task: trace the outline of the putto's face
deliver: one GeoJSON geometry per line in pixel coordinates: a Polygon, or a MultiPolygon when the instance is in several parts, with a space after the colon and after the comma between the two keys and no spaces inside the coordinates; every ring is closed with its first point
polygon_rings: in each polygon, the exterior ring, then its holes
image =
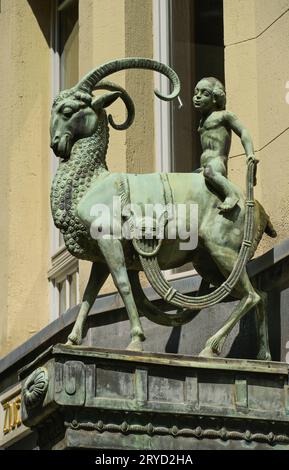
{"type": "Polygon", "coordinates": [[[200,80],[197,84],[194,90],[193,103],[195,108],[199,110],[199,111],[203,113],[204,112],[210,111],[216,107],[216,102],[213,93],[213,86],[209,81],[205,80],[200,80]]]}

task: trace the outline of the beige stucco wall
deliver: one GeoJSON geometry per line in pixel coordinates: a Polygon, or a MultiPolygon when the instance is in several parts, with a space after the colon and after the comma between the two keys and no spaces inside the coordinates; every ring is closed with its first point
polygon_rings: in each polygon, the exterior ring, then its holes
{"type": "Polygon", "coordinates": [[[1,144],[0,185],[1,214],[0,234],[1,240],[0,263],[0,357],[31,336],[49,322],[49,298],[47,276],[50,238],[49,229],[49,191],[48,176],[50,172],[48,124],[48,110],[50,106],[50,88],[47,84],[47,78],[50,74],[50,53],[47,41],[49,30],[45,29],[45,19],[49,14],[49,4],[43,1],[40,6],[38,1],[2,0],[0,20],[1,43],[0,64],[0,92],[1,114],[0,139],[1,144]]]}
{"type": "MultiPolygon", "coordinates": [[[[79,45],[80,77],[99,64],[118,58],[136,56],[153,57],[152,10],[152,4],[151,0],[109,0],[81,0],[79,4],[79,45]]],[[[142,71],[133,70],[118,73],[108,78],[125,87],[131,95],[135,103],[136,109],[136,118],[134,124],[127,132],[111,130],[110,142],[107,161],[110,171],[152,171],[154,166],[153,119],[153,73],[148,71],[142,71]]],[[[125,115],[122,102],[118,100],[111,109],[116,121],[123,119],[125,115]]]]}
{"type": "MultiPolygon", "coordinates": [[[[152,10],[152,0],[131,0],[81,0],[79,4],[80,24],[79,28],[80,76],[99,64],[118,58],[136,56],[153,57],[152,10]]],[[[150,172],[154,170],[154,150],[153,81],[153,72],[132,70],[111,75],[109,79],[125,87],[130,94],[134,101],[136,109],[135,121],[129,130],[121,132],[111,129],[107,161],[110,171],[143,172],[150,172]]],[[[91,264],[81,260],[79,267],[80,273],[80,290],[81,296],[86,285],[91,264]]],[[[122,102],[117,102],[110,108],[117,123],[125,117],[124,108],[122,102]]],[[[115,287],[110,277],[100,292],[104,293],[115,291],[115,287]]]]}
{"type": "MultiPolygon", "coordinates": [[[[51,228],[49,197],[51,178],[51,155],[49,149],[49,123],[52,87],[52,58],[50,48],[50,2],[40,2],[36,0],[1,0],[0,37],[5,46],[1,48],[0,65],[0,98],[2,115],[0,132],[1,142],[0,193],[2,208],[0,212],[2,248],[0,255],[0,293],[1,297],[0,346],[0,357],[20,344],[48,323],[50,315],[49,285],[47,279],[47,273],[50,266],[51,228]]],[[[79,5],[79,75],[81,76],[96,65],[118,57],[142,55],[149,57],[153,56],[152,15],[152,2],[139,0],[80,0],[79,5]]],[[[152,171],[154,166],[153,120],[153,73],[147,72],[145,82],[141,71],[122,72],[110,78],[128,89],[136,104],[136,119],[133,128],[124,133],[112,130],[108,155],[108,165],[111,171],[152,171]]],[[[80,293],[82,296],[90,267],[88,263],[80,262],[80,293]]],[[[113,105],[112,110],[116,122],[121,122],[125,117],[125,110],[120,102],[113,105]]],[[[116,289],[109,279],[102,292],[110,292],[116,289]]]]}
{"type": "MultiPolygon", "coordinates": [[[[258,185],[256,189],[256,195],[270,215],[279,235],[275,241],[265,236],[257,253],[267,250],[277,243],[288,238],[289,186],[289,106],[285,99],[286,93],[285,85],[289,79],[288,65],[289,47],[289,0],[224,0],[225,56],[226,84],[228,99],[228,107],[236,113],[248,128],[252,135],[256,154],[260,160],[258,167],[258,185]]],[[[232,149],[230,163],[230,176],[236,183],[244,185],[245,172],[244,155],[237,156],[244,153],[240,143],[235,137],[232,149]]]]}

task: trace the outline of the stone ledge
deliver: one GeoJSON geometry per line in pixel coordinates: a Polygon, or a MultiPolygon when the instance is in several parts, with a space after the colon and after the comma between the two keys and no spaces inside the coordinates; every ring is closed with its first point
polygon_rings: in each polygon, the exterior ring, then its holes
{"type": "Polygon", "coordinates": [[[139,352],[127,350],[121,350],[109,348],[104,349],[100,348],[80,346],[73,346],[57,344],[46,351],[31,363],[23,367],[19,372],[20,377],[32,370],[37,364],[42,363],[46,356],[49,358],[52,355],[56,357],[68,357],[70,356],[82,358],[94,358],[95,361],[100,360],[119,361],[160,365],[176,367],[187,367],[193,369],[231,370],[242,372],[257,372],[267,374],[276,374],[288,376],[288,364],[282,362],[223,358],[213,358],[195,357],[187,355],[146,352],[139,352]]]}
{"type": "Polygon", "coordinates": [[[128,440],[133,447],[132,436],[147,435],[162,436],[162,445],[170,438],[178,436],[182,442],[187,439],[222,439],[228,441],[254,441],[266,444],[277,443],[288,446],[289,434],[287,430],[289,421],[288,378],[288,365],[283,363],[230,359],[211,359],[172,354],[145,353],[121,350],[114,350],[56,345],[32,363],[24,367],[19,373],[22,384],[22,419],[25,425],[39,428],[39,432],[43,434],[48,420],[58,423],[56,428],[61,430],[61,438],[54,435],[52,426],[51,448],[63,447],[73,448],[73,444],[68,444],[69,436],[75,442],[75,430],[83,441],[79,446],[89,447],[87,439],[94,442],[97,435],[109,433],[117,439],[118,434],[131,436],[128,440]],[[201,419],[210,421],[210,425],[202,426],[201,419]]]}

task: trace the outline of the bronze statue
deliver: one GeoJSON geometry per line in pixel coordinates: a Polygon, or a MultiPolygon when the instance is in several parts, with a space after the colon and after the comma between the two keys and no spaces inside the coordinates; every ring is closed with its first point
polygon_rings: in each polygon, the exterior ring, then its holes
{"type": "MultiPolygon", "coordinates": [[[[253,200],[253,181],[256,161],[253,156],[253,150],[247,142],[248,167],[247,196],[238,188],[226,180],[226,164],[230,143],[230,128],[243,135],[243,131],[231,114],[215,108],[215,88],[211,82],[198,84],[195,103],[202,113],[201,126],[203,150],[202,163],[205,168],[205,179],[203,173],[181,174],[149,174],[137,175],[108,172],[105,160],[108,145],[109,129],[108,122],[114,129],[125,129],[132,124],[134,116],[134,104],[126,91],[117,85],[104,80],[107,76],[117,71],[129,68],[146,68],[165,74],[171,81],[174,90],[168,97],[154,91],[160,99],[171,100],[178,96],[180,89],[179,78],[170,67],[149,59],[129,58],[110,62],[100,66],[85,76],[75,87],[61,92],[54,102],[51,117],[51,145],[55,153],[61,160],[52,185],[51,204],[54,221],[63,234],[67,248],[72,255],[92,262],[91,273],[75,325],[68,339],[68,345],[80,344],[87,315],[100,289],[110,273],[121,296],[129,316],[131,327],[131,341],[128,349],[141,350],[145,337],[139,318],[139,311],[156,323],[168,325],[179,325],[188,321],[195,315],[195,311],[224,299],[229,293],[240,301],[223,327],[208,340],[201,354],[205,356],[219,355],[227,336],[236,323],[252,308],[256,306],[259,340],[258,359],[270,360],[267,329],[266,308],[266,294],[253,288],[245,268],[248,259],[252,257],[264,232],[272,236],[276,235],[268,216],[260,204],[253,200]],[[168,225],[165,213],[161,214],[164,221],[164,238],[160,240],[154,236],[148,240],[144,238],[115,237],[112,228],[114,221],[113,203],[114,197],[120,197],[123,208],[132,201],[142,206],[147,203],[198,205],[198,219],[199,235],[197,247],[193,250],[187,249],[180,250],[180,238],[171,239],[168,235],[168,225]],[[217,287],[214,292],[196,298],[183,295],[171,288],[162,275],[161,270],[176,268],[190,261],[205,281],[217,287]],[[181,308],[175,315],[163,313],[146,298],[139,283],[138,272],[144,270],[153,287],[167,301],[181,308]],[[118,98],[122,99],[127,109],[127,118],[124,124],[116,124],[104,109],[118,98]],[[93,208],[96,204],[101,204],[107,208],[107,219],[98,225],[93,208]],[[92,91],[103,88],[111,92],[95,98],[92,91]],[[211,114],[207,115],[209,108],[206,103],[210,103],[211,114]],[[105,231],[106,237],[96,235],[105,231]]],[[[130,213],[122,212],[121,224],[133,232],[136,222],[130,213]]],[[[160,219],[154,219],[155,229],[160,219]]]]}

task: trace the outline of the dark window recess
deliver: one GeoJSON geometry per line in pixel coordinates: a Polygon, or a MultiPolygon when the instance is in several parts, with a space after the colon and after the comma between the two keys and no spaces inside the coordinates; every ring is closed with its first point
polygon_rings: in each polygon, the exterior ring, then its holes
{"type": "Polygon", "coordinates": [[[78,35],[79,25],[78,18],[79,14],[78,9],[78,0],[66,1],[60,3],[59,10],[59,44],[60,66],[60,88],[63,89],[69,88],[78,82],[79,66],[79,50],[78,35]]]}
{"type": "Polygon", "coordinates": [[[181,98],[184,106],[179,110],[177,102],[173,105],[172,134],[172,171],[183,172],[191,172],[199,167],[201,148],[197,131],[199,118],[192,104],[193,89],[198,80],[206,76],[215,76],[224,82],[224,45],[223,22],[223,0],[171,0],[170,7],[171,35],[171,64],[180,77],[182,85],[181,98]]]}

